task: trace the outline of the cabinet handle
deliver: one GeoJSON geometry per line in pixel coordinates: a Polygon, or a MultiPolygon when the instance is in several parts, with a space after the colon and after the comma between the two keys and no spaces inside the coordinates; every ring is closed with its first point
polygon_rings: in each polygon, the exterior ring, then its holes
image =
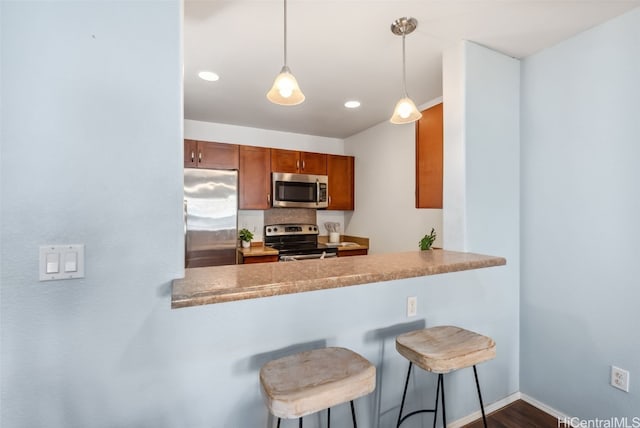
{"type": "Polygon", "coordinates": [[[328,199],[328,204],[331,205],[331,197],[329,194],[328,199]]]}
{"type": "Polygon", "coordinates": [[[195,154],[194,151],[191,151],[191,162],[194,162],[195,158],[195,154]]]}
{"type": "Polygon", "coordinates": [[[267,201],[270,206],[271,202],[270,194],[267,194],[267,201]]]}
{"type": "Polygon", "coordinates": [[[303,159],[302,164],[302,170],[306,169],[305,168],[305,162],[303,159]]]}
{"type": "Polygon", "coordinates": [[[201,163],[202,161],[202,154],[203,153],[199,152],[198,157],[198,162],[201,163]]]}
{"type": "Polygon", "coordinates": [[[298,159],[296,162],[296,169],[299,169],[300,167],[300,162],[298,159]]]}

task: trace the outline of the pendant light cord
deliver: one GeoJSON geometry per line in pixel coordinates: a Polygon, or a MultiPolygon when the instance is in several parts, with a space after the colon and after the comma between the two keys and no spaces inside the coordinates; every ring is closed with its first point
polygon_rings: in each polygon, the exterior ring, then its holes
{"type": "Polygon", "coordinates": [[[403,64],[403,78],[402,83],[403,81],[403,85],[404,97],[408,97],[406,86],[406,64],[405,43],[405,34],[403,30],[402,39],[402,44],[403,64]]]}
{"type": "Polygon", "coordinates": [[[287,0],[284,0],[284,66],[287,66],[287,0]]]}

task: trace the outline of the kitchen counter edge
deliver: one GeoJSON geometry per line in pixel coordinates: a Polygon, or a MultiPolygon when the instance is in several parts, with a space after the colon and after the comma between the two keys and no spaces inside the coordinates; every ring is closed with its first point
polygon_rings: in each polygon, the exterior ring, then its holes
{"type": "Polygon", "coordinates": [[[435,249],[434,250],[360,256],[319,260],[308,260],[292,262],[221,266],[185,269],[185,278],[172,281],[172,309],[297,293],[432,275],[506,265],[506,259],[502,257],[435,249]]]}

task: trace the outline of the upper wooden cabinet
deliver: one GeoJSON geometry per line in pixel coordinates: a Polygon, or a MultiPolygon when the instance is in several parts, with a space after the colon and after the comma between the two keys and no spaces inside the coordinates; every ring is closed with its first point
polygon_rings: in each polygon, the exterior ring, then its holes
{"type": "Polygon", "coordinates": [[[329,191],[328,206],[328,210],[354,210],[355,205],[354,200],[354,157],[350,156],[332,155],[327,155],[328,191],[329,191]]]}
{"type": "Polygon", "coordinates": [[[190,140],[184,140],[184,167],[218,169],[239,169],[239,146],[231,144],[190,140]]]}
{"type": "Polygon", "coordinates": [[[297,173],[304,174],[323,175],[327,175],[327,154],[304,152],[280,149],[271,149],[271,172],[297,173]]]}
{"type": "Polygon", "coordinates": [[[240,146],[239,153],[239,209],[260,209],[262,210],[271,208],[271,153],[269,148],[246,146],[240,146]]]}
{"type": "Polygon", "coordinates": [[[184,142],[184,167],[189,169],[189,167],[193,168],[197,167],[197,141],[193,140],[189,140],[185,139],[184,142]]]}
{"type": "Polygon", "coordinates": [[[416,144],[416,208],[443,208],[443,104],[440,103],[424,111],[421,119],[415,124],[416,144]]]}

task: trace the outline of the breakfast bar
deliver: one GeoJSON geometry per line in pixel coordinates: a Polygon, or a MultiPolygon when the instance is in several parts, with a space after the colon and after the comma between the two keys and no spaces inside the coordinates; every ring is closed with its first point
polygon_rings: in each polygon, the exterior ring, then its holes
{"type": "Polygon", "coordinates": [[[326,259],[308,260],[289,262],[195,268],[185,270],[185,278],[173,280],[171,308],[179,308],[296,293],[380,282],[505,265],[507,260],[502,257],[436,249],[426,251],[417,251],[326,259]]]}

